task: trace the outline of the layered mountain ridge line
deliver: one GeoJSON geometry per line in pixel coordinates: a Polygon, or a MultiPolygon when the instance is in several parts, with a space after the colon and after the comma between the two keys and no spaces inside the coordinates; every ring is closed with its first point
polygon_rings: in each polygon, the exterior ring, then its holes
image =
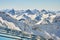
{"type": "Polygon", "coordinates": [[[44,10],[36,10],[38,9],[30,10],[31,9],[23,10],[16,10],[13,9],[9,10],[0,10],[0,26],[7,28],[9,28],[15,30],[25,31],[25,32],[36,35],[39,35],[47,39],[50,39],[51,38],[55,40],[60,40],[60,11],[59,13],[60,9],[59,11],[48,11],[50,10],[47,11],[43,9],[44,10]]]}

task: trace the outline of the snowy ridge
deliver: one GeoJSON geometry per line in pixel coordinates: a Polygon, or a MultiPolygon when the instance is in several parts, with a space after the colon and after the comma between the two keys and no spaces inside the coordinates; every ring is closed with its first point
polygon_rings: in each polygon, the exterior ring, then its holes
{"type": "Polygon", "coordinates": [[[50,39],[51,38],[55,40],[60,40],[60,35],[59,37],[60,33],[60,12],[52,11],[54,12],[43,10],[40,11],[36,9],[32,10],[28,9],[29,10],[18,10],[18,11],[13,9],[11,10],[5,11],[7,10],[0,11],[0,26],[3,26],[1,27],[5,26],[4,27],[8,26],[6,27],[14,30],[26,31],[25,32],[30,34],[39,35],[47,39],[50,39]]]}

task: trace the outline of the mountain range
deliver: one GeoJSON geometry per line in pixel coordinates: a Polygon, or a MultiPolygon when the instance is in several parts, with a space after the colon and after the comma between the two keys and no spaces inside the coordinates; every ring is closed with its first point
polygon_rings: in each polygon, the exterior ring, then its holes
{"type": "Polygon", "coordinates": [[[31,34],[38,35],[39,35],[47,39],[51,38],[55,40],[60,40],[60,11],[51,11],[43,9],[44,10],[36,10],[38,9],[30,10],[31,9],[23,10],[17,10],[11,9],[8,9],[4,10],[0,10],[0,26],[9,28],[15,30],[24,31],[31,34]]]}

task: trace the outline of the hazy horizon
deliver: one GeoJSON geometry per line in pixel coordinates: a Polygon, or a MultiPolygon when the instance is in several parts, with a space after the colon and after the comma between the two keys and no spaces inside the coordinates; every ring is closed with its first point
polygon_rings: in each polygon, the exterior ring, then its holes
{"type": "Polygon", "coordinates": [[[0,9],[13,9],[11,8],[18,9],[38,9],[39,10],[43,9],[50,10],[60,10],[60,0],[0,0],[0,9]]]}

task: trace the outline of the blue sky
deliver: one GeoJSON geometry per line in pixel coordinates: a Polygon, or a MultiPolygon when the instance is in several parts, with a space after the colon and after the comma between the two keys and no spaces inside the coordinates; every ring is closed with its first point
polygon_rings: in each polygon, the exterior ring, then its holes
{"type": "Polygon", "coordinates": [[[0,0],[0,9],[7,9],[5,8],[12,9],[10,8],[19,9],[40,9],[38,10],[43,9],[51,10],[49,9],[54,10],[60,10],[60,0],[0,0]]]}

